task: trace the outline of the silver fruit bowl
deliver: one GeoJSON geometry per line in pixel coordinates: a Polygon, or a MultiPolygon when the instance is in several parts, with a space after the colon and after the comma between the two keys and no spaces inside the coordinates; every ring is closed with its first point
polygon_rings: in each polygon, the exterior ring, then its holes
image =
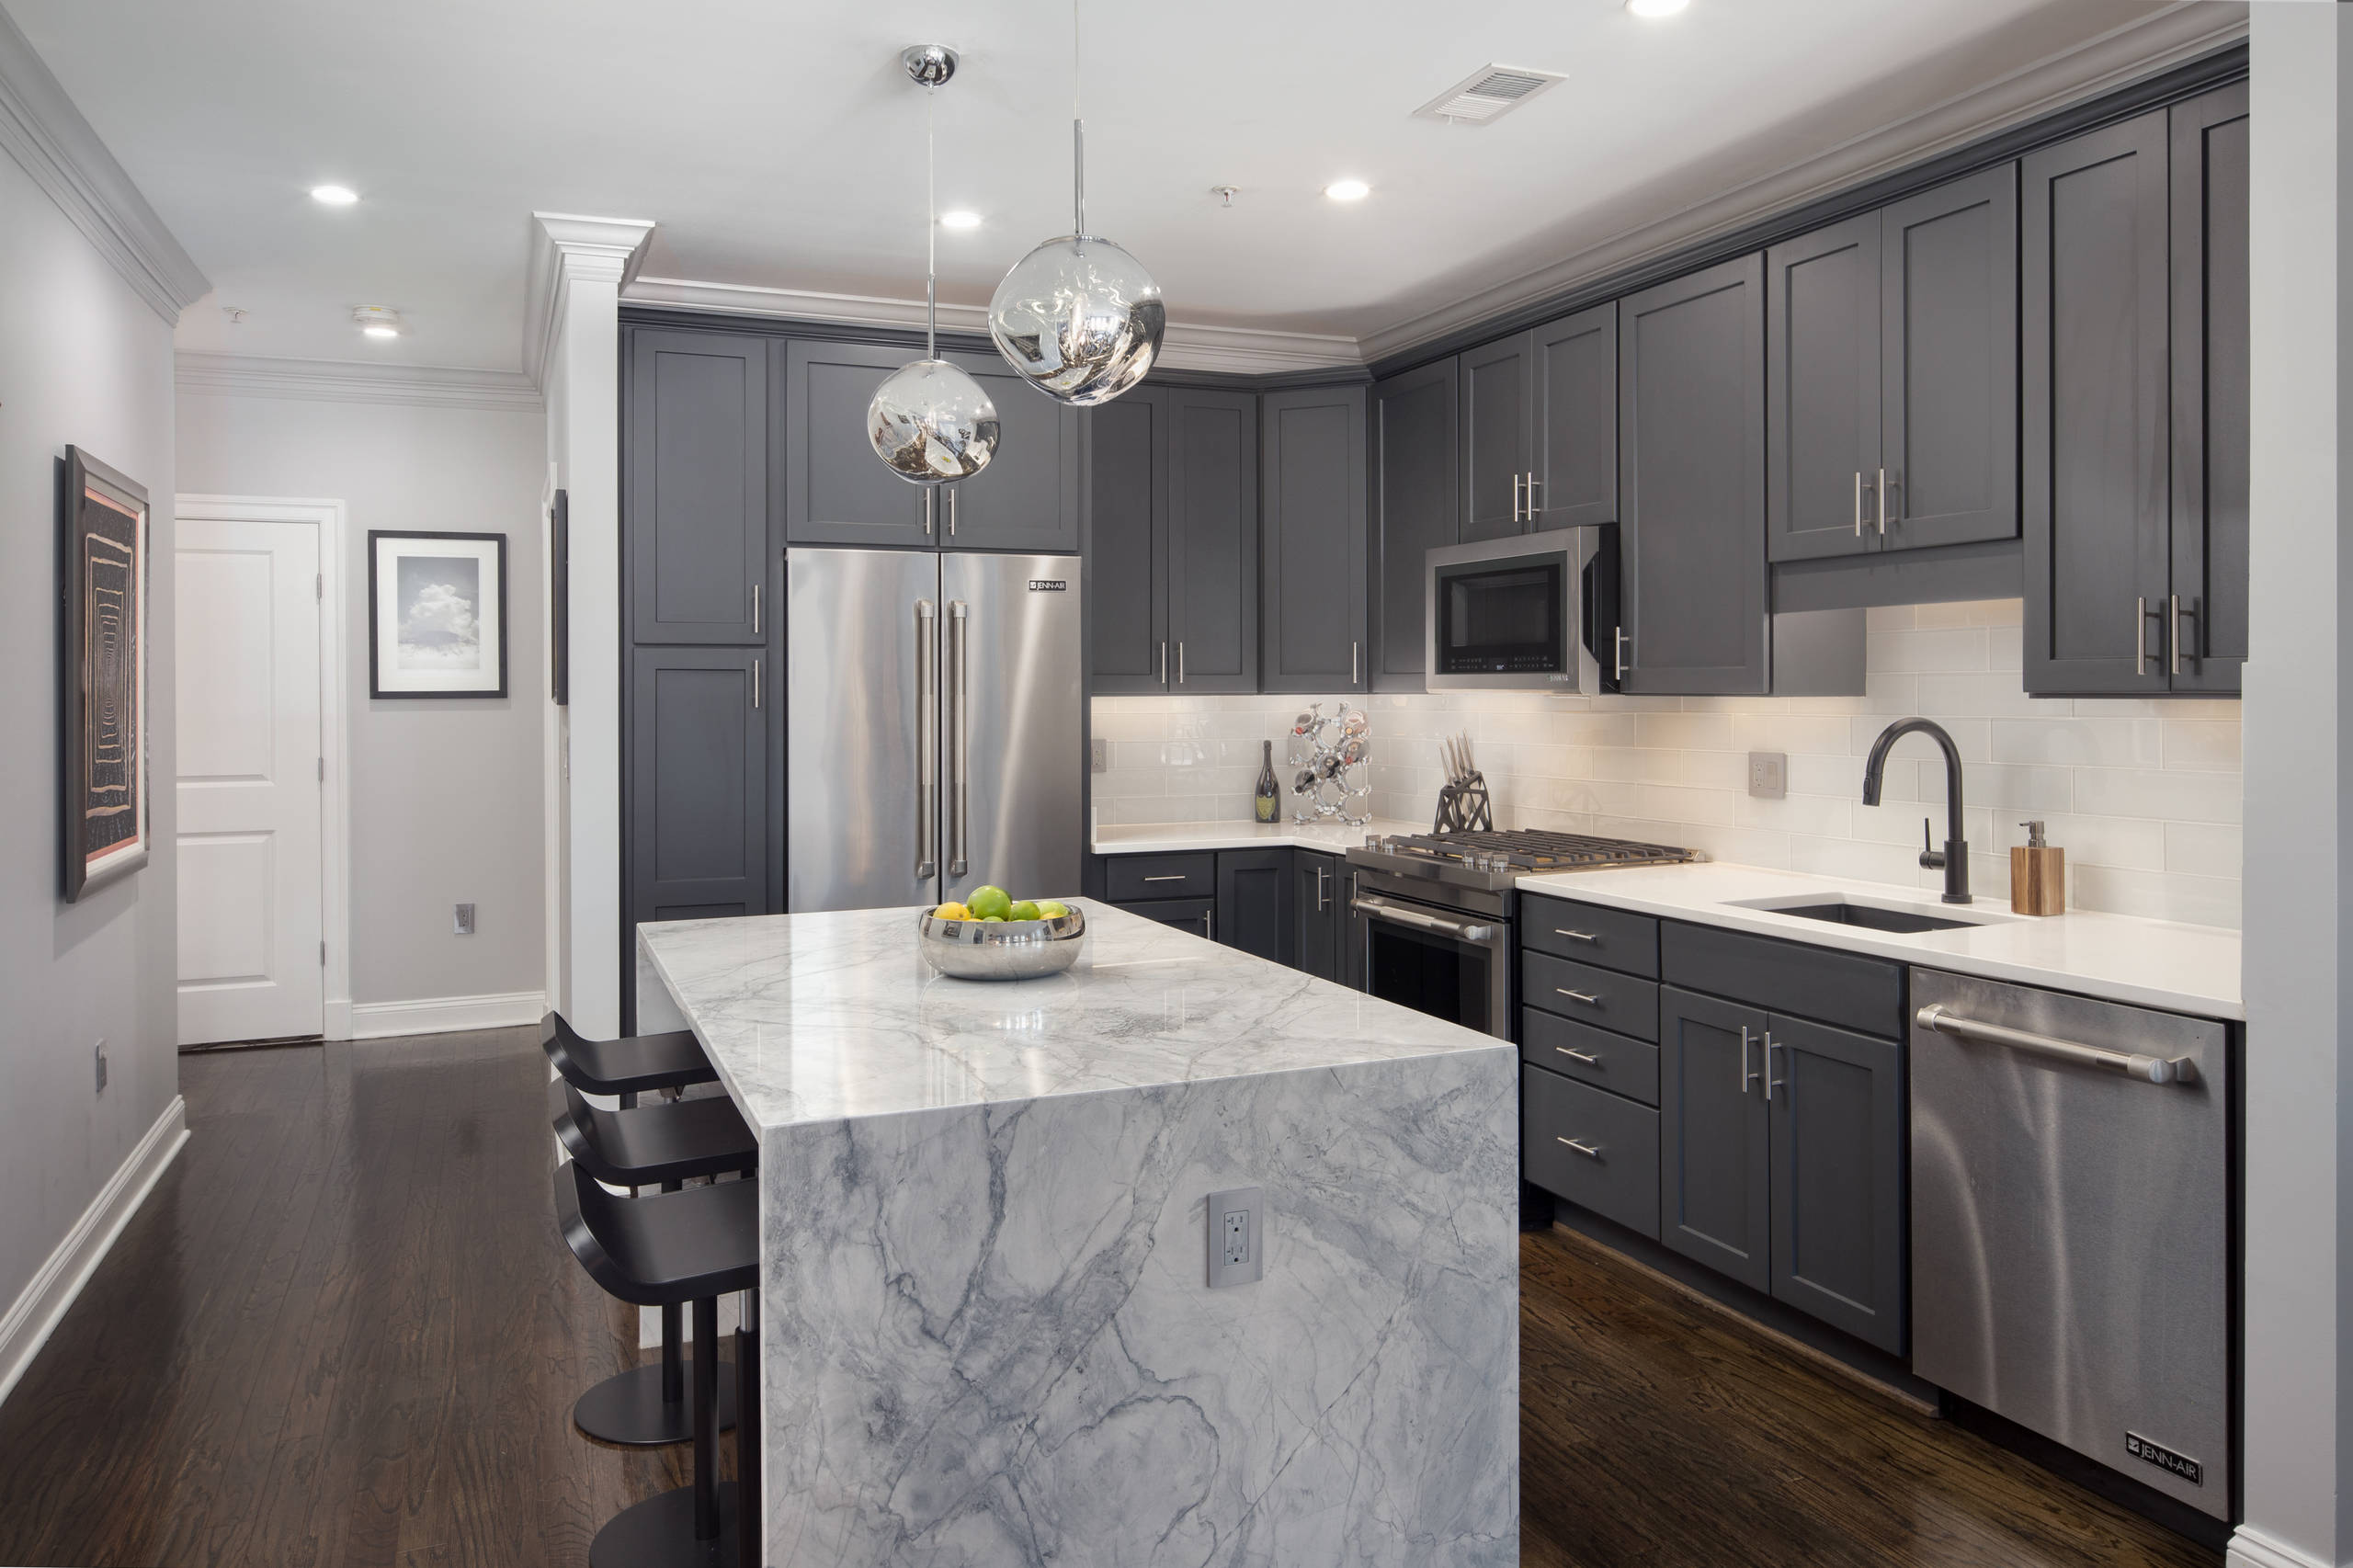
{"type": "Polygon", "coordinates": [[[1067,915],[1046,920],[1017,922],[942,919],[926,911],[918,917],[918,947],[929,966],[939,974],[968,980],[1024,980],[1067,971],[1082,950],[1086,929],[1084,913],[1074,910],[1067,915]]]}

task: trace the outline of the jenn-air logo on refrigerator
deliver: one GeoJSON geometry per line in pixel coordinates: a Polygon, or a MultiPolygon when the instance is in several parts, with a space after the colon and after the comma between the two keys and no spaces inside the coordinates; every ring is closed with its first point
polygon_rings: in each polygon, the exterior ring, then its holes
{"type": "Polygon", "coordinates": [[[2184,1479],[2195,1485],[2203,1484],[2203,1468],[2200,1462],[2128,1430],[2124,1437],[2127,1454],[2184,1479]]]}
{"type": "Polygon", "coordinates": [[[1067,590],[1068,581],[1062,579],[1032,579],[1028,581],[1028,589],[1032,592],[1060,592],[1067,590]]]}

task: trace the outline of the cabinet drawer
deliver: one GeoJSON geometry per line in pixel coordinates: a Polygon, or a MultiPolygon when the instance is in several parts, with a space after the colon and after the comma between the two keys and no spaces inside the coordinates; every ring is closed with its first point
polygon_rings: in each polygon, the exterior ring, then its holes
{"type": "Polygon", "coordinates": [[[1521,930],[1523,945],[1528,949],[1652,979],[1659,977],[1658,921],[1653,917],[1595,905],[1539,897],[1523,899],[1521,930]]]}
{"type": "Polygon", "coordinates": [[[1215,856],[1211,852],[1179,854],[1116,856],[1107,858],[1105,869],[1108,900],[1114,903],[1183,898],[1214,898],[1216,892],[1215,856]]]}
{"type": "Polygon", "coordinates": [[[1528,1006],[1522,1013],[1522,1053],[1524,1061],[1654,1107],[1658,1102],[1658,1046],[1528,1006]]]}
{"type": "Polygon", "coordinates": [[[1538,1068],[1523,1066],[1523,1176],[1530,1183],[1654,1239],[1659,1233],[1659,1117],[1655,1110],[1538,1068]]]}
{"type": "Polygon", "coordinates": [[[1524,1003],[1562,1016],[1653,1041],[1657,1039],[1657,983],[1538,952],[1524,952],[1522,969],[1524,1003]]]}
{"type": "Polygon", "coordinates": [[[1215,901],[1211,898],[1182,898],[1165,900],[1123,903],[1113,905],[1128,913],[1208,938],[1213,935],[1211,927],[1215,901]]]}
{"type": "Polygon", "coordinates": [[[1903,1036],[1903,969],[1897,963],[1829,949],[1671,921],[1665,923],[1661,934],[1662,972],[1666,983],[1890,1038],[1903,1036]]]}

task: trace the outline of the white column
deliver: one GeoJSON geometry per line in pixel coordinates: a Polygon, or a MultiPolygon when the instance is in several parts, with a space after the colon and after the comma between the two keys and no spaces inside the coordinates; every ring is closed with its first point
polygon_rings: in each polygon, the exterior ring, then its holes
{"type": "Polygon", "coordinates": [[[620,653],[618,306],[620,289],[654,226],[649,222],[538,213],[526,352],[547,397],[550,460],[567,495],[570,536],[570,704],[558,723],[548,807],[562,821],[562,861],[549,868],[565,912],[560,947],[562,973],[550,976],[552,1003],[585,1035],[611,1038],[620,1027],[620,653]]]}
{"type": "Polygon", "coordinates": [[[2247,1008],[2245,1523],[2231,1544],[2232,1568],[2325,1568],[2353,1550],[2345,1480],[2353,1451],[2342,1296],[2347,1244],[2347,983],[2346,899],[2353,891],[2353,840],[2342,824],[2343,750],[2353,742],[2353,612],[2348,612],[2347,428],[2353,265],[2343,227],[2353,215],[2347,137],[2353,132],[2353,31],[2338,5],[2281,1],[2251,6],[2252,515],[2250,656],[2245,674],[2245,988],[2247,1008]]]}

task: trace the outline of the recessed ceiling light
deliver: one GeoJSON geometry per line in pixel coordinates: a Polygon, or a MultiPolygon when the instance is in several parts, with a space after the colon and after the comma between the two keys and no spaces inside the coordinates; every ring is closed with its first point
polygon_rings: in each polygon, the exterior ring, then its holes
{"type": "Polygon", "coordinates": [[[398,312],[389,308],[375,306],[360,306],[354,309],[353,319],[366,335],[371,338],[389,339],[401,336],[401,324],[398,312]]]}
{"type": "Polygon", "coordinates": [[[348,187],[337,185],[322,185],[312,189],[310,195],[315,201],[331,206],[347,206],[356,203],[359,199],[357,193],[348,187]]]}
{"type": "Polygon", "coordinates": [[[1365,182],[1358,179],[1342,179],[1324,187],[1324,194],[1329,199],[1339,201],[1354,201],[1362,199],[1369,195],[1370,187],[1365,182]]]}
{"type": "Polygon", "coordinates": [[[939,223],[944,227],[954,229],[970,229],[979,226],[982,222],[981,214],[966,210],[954,210],[940,214],[939,223]]]}
{"type": "Polygon", "coordinates": [[[1688,8],[1690,0],[1626,0],[1626,9],[1636,17],[1652,19],[1662,18],[1675,15],[1688,8]]]}

